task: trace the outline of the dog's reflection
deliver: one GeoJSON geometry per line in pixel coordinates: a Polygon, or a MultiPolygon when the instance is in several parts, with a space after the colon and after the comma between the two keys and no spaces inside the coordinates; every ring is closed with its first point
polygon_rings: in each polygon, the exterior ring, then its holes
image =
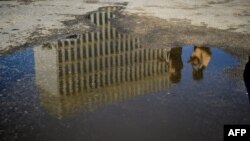
{"type": "Polygon", "coordinates": [[[189,63],[192,65],[193,70],[192,74],[193,72],[193,79],[195,80],[199,80],[203,79],[203,71],[208,65],[211,59],[212,52],[211,54],[210,48],[206,47],[199,47],[195,46],[194,49],[194,50],[188,62],[189,63]]]}
{"type": "Polygon", "coordinates": [[[246,88],[248,93],[249,101],[250,103],[250,57],[249,55],[249,59],[245,66],[245,69],[243,75],[246,88]]]}
{"type": "Polygon", "coordinates": [[[165,70],[169,72],[169,77],[171,81],[171,82],[176,83],[180,82],[181,78],[181,71],[183,67],[183,64],[181,56],[182,54],[182,48],[180,47],[174,47],[176,48],[172,48],[169,52],[167,49],[163,49],[163,53],[160,59],[161,62],[166,62],[168,64],[166,69],[168,70],[165,70]]]}
{"type": "Polygon", "coordinates": [[[181,78],[181,71],[183,67],[183,64],[181,56],[182,54],[182,49],[181,47],[178,47],[171,49],[170,53],[169,62],[168,61],[169,65],[170,79],[173,83],[177,83],[180,82],[181,78]]]}

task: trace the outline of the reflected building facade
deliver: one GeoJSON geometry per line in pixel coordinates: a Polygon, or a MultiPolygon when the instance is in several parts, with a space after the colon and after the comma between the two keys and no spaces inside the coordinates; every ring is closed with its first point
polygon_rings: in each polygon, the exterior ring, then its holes
{"type": "Polygon", "coordinates": [[[80,35],[73,39],[65,39],[50,43],[46,46],[34,48],[35,59],[36,82],[40,92],[41,104],[49,113],[57,117],[61,117],[67,114],[75,112],[79,110],[92,110],[107,104],[133,98],[140,95],[156,92],[170,87],[169,58],[166,63],[159,61],[163,54],[171,58],[170,54],[170,50],[143,48],[139,38],[132,35],[118,33],[110,24],[109,19],[114,17],[113,12],[120,8],[108,7],[106,8],[102,8],[98,11],[92,13],[87,17],[100,28],[100,32],[90,32],[80,35]]]}

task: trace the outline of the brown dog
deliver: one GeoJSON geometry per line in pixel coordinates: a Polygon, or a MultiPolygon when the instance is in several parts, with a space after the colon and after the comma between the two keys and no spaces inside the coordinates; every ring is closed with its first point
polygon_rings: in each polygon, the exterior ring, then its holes
{"type": "Polygon", "coordinates": [[[162,55],[159,59],[160,63],[161,62],[167,63],[166,71],[169,72],[169,75],[171,82],[176,83],[180,82],[181,78],[181,71],[183,67],[183,64],[181,56],[182,54],[182,48],[180,47],[173,47],[175,48],[171,48],[171,50],[163,49],[162,51],[162,55]]]}
{"type": "Polygon", "coordinates": [[[190,63],[192,65],[193,71],[193,79],[196,80],[201,80],[203,77],[203,71],[208,65],[211,59],[211,52],[209,48],[207,47],[196,47],[195,45],[194,50],[191,56],[189,61],[187,62],[190,63]]]}

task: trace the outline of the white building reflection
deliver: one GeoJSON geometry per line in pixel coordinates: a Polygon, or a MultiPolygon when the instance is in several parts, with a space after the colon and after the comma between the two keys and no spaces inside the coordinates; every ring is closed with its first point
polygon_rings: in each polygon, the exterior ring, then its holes
{"type": "Polygon", "coordinates": [[[112,18],[112,11],[116,10],[115,8],[109,7],[100,10],[89,15],[90,20],[98,26],[100,26],[100,32],[89,32],[79,36],[80,38],[59,40],[43,47],[38,47],[34,49],[35,57],[36,82],[40,92],[41,104],[50,114],[60,117],[81,110],[93,110],[99,107],[111,103],[131,99],[137,96],[156,92],[168,88],[170,84],[170,80],[168,65],[168,59],[165,61],[159,61],[165,54],[169,59],[170,50],[144,48],[140,43],[140,39],[132,35],[118,33],[115,28],[112,27],[107,19],[112,18]]]}

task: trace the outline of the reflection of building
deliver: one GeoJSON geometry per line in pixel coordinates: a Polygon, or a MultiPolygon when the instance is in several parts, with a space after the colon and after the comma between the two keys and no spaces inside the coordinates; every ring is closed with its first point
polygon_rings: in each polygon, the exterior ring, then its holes
{"type": "Polygon", "coordinates": [[[123,8],[121,7],[104,7],[100,8],[98,9],[100,10],[90,13],[87,18],[93,23],[97,25],[97,26],[101,26],[104,27],[110,24],[109,18],[110,19],[115,18],[115,16],[114,12],[119,10],[123,8]]]}
{"type": "MultiPolygon", "coordinates": [[[[42,105],[52,114],[59,116],[69,113],[71,113],[81,108],[89,110],[94,109],[99,106],[118,101],[132,98],[138,95],[154,92],[164,89],[170,84],[167,69],[167,63],[159,62],[159,58],[162,54],[162,49],[155,49],[143,48],[140,44],[140,39],[131,35],[117,33],[114,28],[107,28],[103,31],[101,26],[101,31],[86,33],[75,39],[67,39],[52,43],[47,47],[41,47],[35,48],[35,61],[36,79],[37,85],[41,93],[41,97],[42,105]]],[[[98,16],[101,18],[100,23],[107,23],[105,18],[98,16]]],[[[108,14],[103,14],[105,17],[109,17],[108,14]]],[[[95,12],[93,17],[98,17],[95,12]]]]}

